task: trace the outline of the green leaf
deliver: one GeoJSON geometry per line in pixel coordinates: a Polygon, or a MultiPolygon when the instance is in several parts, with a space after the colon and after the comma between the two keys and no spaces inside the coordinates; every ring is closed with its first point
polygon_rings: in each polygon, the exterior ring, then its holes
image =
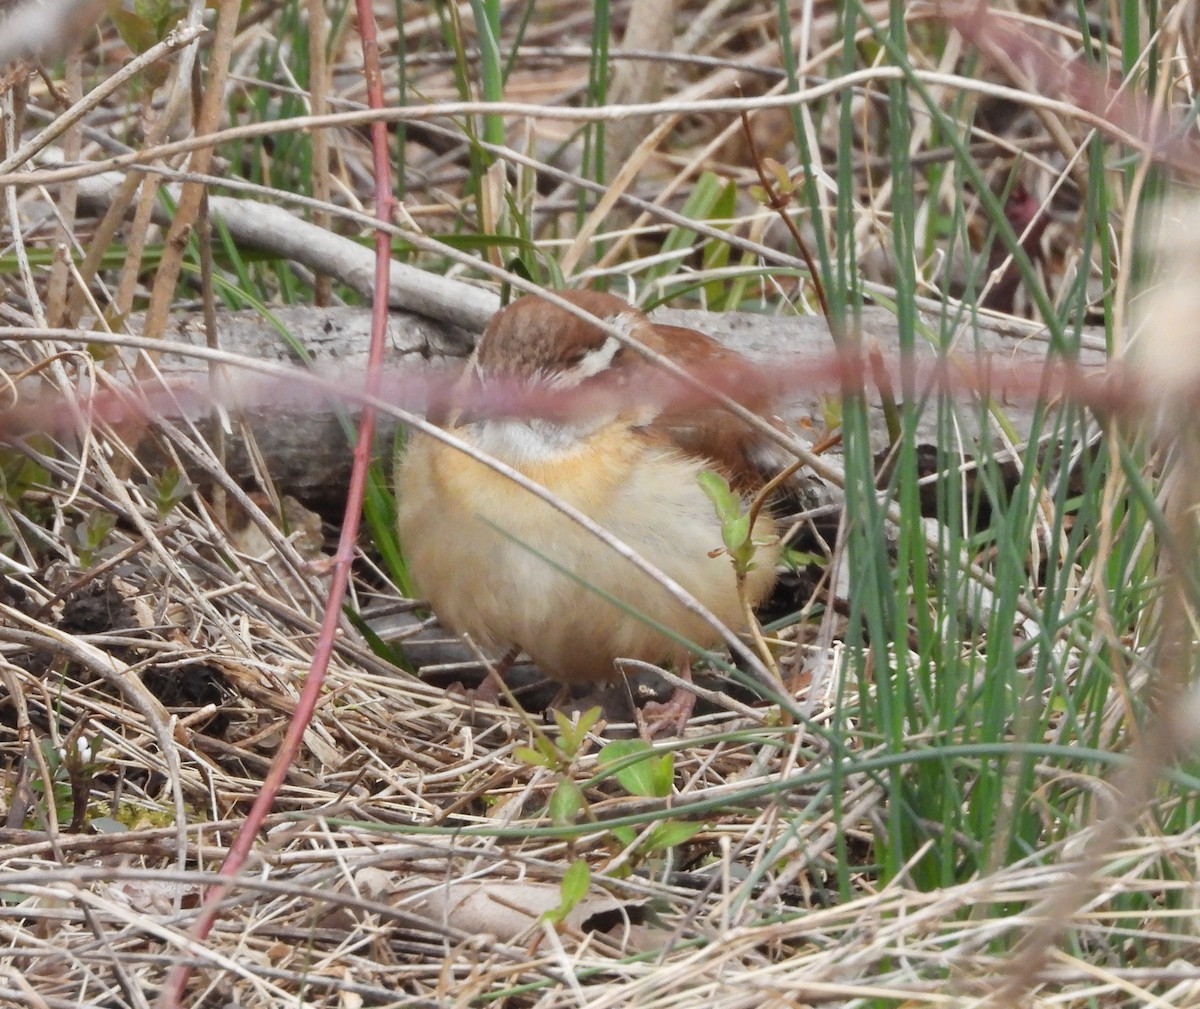
{"type": "Polygon", "coordinates": [[[58,771],[61,766],[63,754],[55,744],[53,740],[48,738],[42,738],[39,742],[39,748],[41,751],[44,762],[52,777],[56,776],[58,771]]]}
{"type": "MultiPolygon", "coordinates": [[[[712,223],[719,228],[727,229],[727,222],[733,219],[737,212],[737,187],[731,179],[725,186],[712,208],[712,223]]],[[[704,244],[701,267],[702,272],[721,270],[729,264],[732,248],[728,242],[722,239],[711,238],[704,244]]],[[[705,297],[710,307],[737,308],[736,304],[722,302],[730,285],[723,279],[712,281],[704,286],[705,297]]]]}
{"type": "MultiPolygon", "coordinates": [[[[382,557],[385,569],[405,597],[413,598],[416,593],[407,569],[396,530],[396,502],[381,464],[376,459],[368,468],[364,509],[364,515],[370,529],[373,542],[382,557]]],[[[403,435],[401,429],[397,429],[394,457],[398,458],[403,435]]]]}
{"type": "Polygon", "coordinates": [[[99,550],[103,545],[116,524],[116,516],[109,512],[97,509],[89,514],[85,519],[76,524],[72,531],[81,565],[86,568],[91,566],[99,550]]]}
{"type": "Polygon", "coordinates": [[[552,766],[552,762],[548,760],[543,754],[527,746],[520,746],[514,752],[514,756],[519,760],[530,765],[546,767],[552,766]]]}
{"type": "Polygon", "coordinates": [[[747,543],[750,537],[750,514],[741,514],[735,517],[725,520],[722,525],[722,538],[725,545],[730,551],[735,553],[741,550],[747,543]]]}
{"type": "MultiPolygon", "coordinates": [[[[680,210],[680,215],[693,220],[708,222],[721,216],[719,209],[727,199],[726,192],[729,184],[727,180],[711,172],[704,172],[696,180],[695,184],[680,210]]],[[[678,265],[683,256],[671,257],[671,253],[682,253],[694,244],[697,236],[695,231],[687,228],[673,227],[666,236],[660,249],[661,261],[646,271],[644,275],[646,282],[678,273],[678,265]]]]}
{"type": "Polygon", "coordinates": [[[590,884],[590,869],[588,863],[582,859],[578,859],[569,866],[564,874],[561,886],[564,904],[568,904],[572,907],[576,906],[586,895],[590,884]]]}
{"type": "Polygon", "coordinates": [[[177,467],[172,466],[164,469],[162,473],[141,485],[142,493],[154,504],[160,519],[165,519],[179,502],[183,500],[196,489],[195,485],[186,479],[177,467]]]}
{"type": "Polygon", "coordinates": [[[538,732],[534,739],[534,745],[537,750],[548,763],[547,766],[553,766],[561,761],[562,756],[554,741],[538,732]]]}
{"type": "Polygon", "coordinates": [[[586,802],[582,791],[574,780],[569,778],[564,778],[559,782],[551,796],[549,804],[549,813],[552,823],[557,826],[566,826],[576,823],[583,810],[586,802]]]}
{"type": "Polygon", "coordinates": [[[600,718],[601,710],[598,706],[579,714],[573,721],[560,711],[555,711],[554,716],[560,732],[560,745],[563,751],[570,757],[576,756],[580,751],[588,733],[600,718]]]}
{"type": "Polygon", "coordinates": [[[353,607],[349,602],[343,605],[343,613],[363,638],[371,652],[399,669],[416,676],[417,670],[407,658],[401,649],[384,640],[353,607]]]}
{"type": "Polygon", "coordinates": [[[554,718],[564,742],[573,736],[574,730],[574,724],[568,716],[560,710],[556,709],[553,712],[554,718]]]}
{"type": "Polygon", "coordinates": [[[617,740],[608,744],[600,751],[599,760],[602,767],[611,767],[619,765],[614,772],[619,784],[632,795],[661,798],[670,794],[674,778],[672,753],[659,754],[653,747],[641,740],[617,740]]]}
{"type": "Polygon", "coordinates": [[[644,842],[642,849],[644,853],[667,850],[684,843],[689,840],[703,828],[704,824],[684,821],[669,820],[658,824],[651,830],[644,842]]]}
{"type": "MultiPolygon", "coordinates": [[[[48,470],[22,455],[7,449],[0,449],[0,496],[10,505],[17,505],[23,496],[37,485],[47,485],[50,481],[50,475],[48,470]]],[[[38,451],[44,451],[40,446],[32,446],[38,451]]]]}
{"type": "Polygon", "coordinates": [[[631,825],[624,825],[610,828],[611,833],[623,847],[628,847],[633,844],[637,836],[637,831],[631,825]]]}
{"type": "Polygon", "coordinates": [[[674,781],[674,753],[665,753],[656,759],[646,762],[649,766],[650,789],[647,794],[656,797],[668,797],[671,793],[674,781]]]}
{"type": "Polygon", "coordinates": [[[540,919],[556,923],[563,921],[585,896],[590,884],[590,870],[585,860],[576,860],[566,870],[560,885],[561,901],[558,907],[544,912],[540,919]]]}
{"type": "Polygon", "coordinates": [[[770,157],[765,157],[763,161],[763,166],[766,171],[775,176],[775,188],[778,195],[783,196],[790,195],[794,189],[794,183],[786,167],[770,157]]]}
{"type": "Polygon", "coordinates": [[[602,710],[599,706],[595,706],[580,714],[578,721],[578,731],[583,735],[592,730],[598,722],[602,714],[602,710]]]}
{"type": "Polygon", "coordinates": [[[843,420],[842,401],[841,397],[822,397],[820,405],[822,421],[827,431],[831,432],[842,427],[843,420]]]}
{"type": "Polygon", "coordinates": [[[714,505],[717,515],[723,522],[740,514],[741,510],[741,500],[732,490],[727,480],[717,472],[710,470],[703,470],[698,474],[697,479],[702,490],[714,505]]]}
{"type": "Polygon", "coordinates": [[[822,555],[813,552],[796,550],[785,548],[782,555],[782,562],[794,571],[799,571],[810,565],[821,565],[825,563],[826,558],[822,555]]]}

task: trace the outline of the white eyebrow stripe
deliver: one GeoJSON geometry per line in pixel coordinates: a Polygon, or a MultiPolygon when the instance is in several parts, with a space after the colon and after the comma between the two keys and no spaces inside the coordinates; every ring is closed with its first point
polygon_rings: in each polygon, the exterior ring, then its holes
{"type": "Polygon", "coordinates": [[[578,364],[571,368],[551,376],[549,385],[559,388],[569,388],[577,386],[587,379],[599,375],[611,366],[622,345],[617,338],[609,335],[599,347],[588,352],[578,364]]]}
{"type": "Polygon", "coordinates": [[[609,368],[622,345],[616,337],[608,335],[601,346],[588,353],[574,370],[581,379],[592,377],[609,368]]]}

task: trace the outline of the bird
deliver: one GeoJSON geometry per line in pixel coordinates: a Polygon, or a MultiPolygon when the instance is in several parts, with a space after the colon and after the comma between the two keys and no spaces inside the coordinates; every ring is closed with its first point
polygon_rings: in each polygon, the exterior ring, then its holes
{"type": "MultiPolygon", "coordinates": [[[[451,405],[439,422],[447,432],[511,467],[601,526],[689,592],[729,628],[744,629],[746,613],[733,564],[722,552],[722,523],[698,479],[704,470],[716,471],[747,501],[764,481],[755,454],[758,432],[712,401],[672,403],[668,397],[638,394],[673,381],[643,355],[601,328],[536,295],[524,295],[497,312],[486,326],[457,389],[462,405],[451,405]],[[546,390],[567,404],[567,410],[472,410],[470,390],[483,394],[496,389],[546,390]]],[[[619,678],[618,659],[676,665],[686,677],[691,653],[679,638],[705,650],[720,644],[720,633],[627,558],[532,492],[429,434],[411,432],[396,463],[397,528],[413,584],[443,625],[470,638],[486,655],[500,657],[520,650],[550,679],[569,687],[598,685],[619,678]]],[[[749,362],[699,331],[653,323],[643,312],[613,294],[581,290],[556,292],[566,300],[697,375],[727,373],[749,362]]],[[[775,520],[760,510],[751,534],[756,553],[741,590],[751,608],[762,602],[774,585],[781,550],[775,520]]],[[[662,722],[680,727],[687,720],[693,698],[678,693],[662,722]]]]}

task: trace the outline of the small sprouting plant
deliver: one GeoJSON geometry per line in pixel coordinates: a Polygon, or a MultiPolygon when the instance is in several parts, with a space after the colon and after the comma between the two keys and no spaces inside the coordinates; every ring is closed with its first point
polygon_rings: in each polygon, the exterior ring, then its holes
{"type": "Polygon", "coordinates": [[[42,466],[24,454],[11,449],[0,448],[0,497],[10,506],[22,505],[29,492],[39,485],[44,486],[49,483],[50,477],[49,472],[42,466]]]}
{"type": "MultiPolygon", "coordinates": [[[[665,798],[670,795],[674,780],[674,755],[670,752],[661,752],[642,740],[615,740],[605,745],[599,753],[599,762],[602,768],[609,769],[619,784],[631,795],[649,798],[665,798]]],[[[699,823],[670,819],[665,819],[657,824],[638,842],[638,828],[631,825],[614,826],[610,829],[622,846],[628,848],[636,843],[635,859],[639,861],[649,856],[666,851],[690,840],[703,826],[699,823]]]]}
{"type": "Polygon", "coordinates": [[[698,476],[699,485],[712,502],[721,526],[723,547],[712,552],[714,557],[724,552],[731,558],[737,582],[737,591],[746,622],[758,651],[767,667],[779,678],[778,668],[757,622],[745,590],[746,576],[754,569],[757,549],[766,541],[753,539],[753,531],[761,500],[748,509],[740,496],[723,476],[713,470],[704,470],[698,476]]]}
{"type": "Polygon", "coordinates": [[[145,498],[155,506],[159,519],[165,519],[177,505],[195,490],[195,485],[186,479],[177,467],[172,466],[167,468],[158,476],[140,485],[139,489],[145,498]]]}
{"type": "Polygon", "coordinates": [[[548,809],[552,822],[559,826],[575,823],[586,809],[586,798],[569,771],[583,752],[588,734],[600,719],[601,712],[598,707],[583,712],[574,722],[558,710],[554,714],[559,732],[558,740],[553,739],[535,727],[533,729],[533,747],[518,747],[515,756],[531,765],[544,767],[560,774],[560,779],[551,796],[548,809]]]}
{"type": "Polygon", "coordinates": [[[725,552],[731,557],[740,581],[754,566],[754,560],[757,544],[752,537],[752,518],[741,497],[731,487],[728,481],[716,471],[704,470],[698,476],[700,486],[713,504],[720,523],[725,552]]]}
{"type": "MultiPolygon", "coordinates": [[[[43,803],[53,803],[56,821],[61,824],[69,824],[68,831],[79,832],[85,827],[87,819],[87,806],[93,781],[101,765],[96,758],[91,740],[85,733],[82,722],[72,730],[60,745],[49,739],[42,740],[39,746],[46,774],[34,772],[29,779],[29,792],[43,803]]],[[[48,808],[43,808],[43,816],[48,817],[48,808]]],[[[35,818],[29,826],[38,826],[35,818]]],[[[32,810],[31,817],[36,817],[36,810],[32,810]]]]}
{"type": "MultiPolygon", "coordinates": [[[[535,728],[533,746],[517,748],[516,755],[527,763],[553,770],[560,776],[546,808],[551,820],[556,826],[570,826],[585,818],[593,819],[585,794],[570,772],[584,752],[587,737],[600,719],[600,708],[593,708],[584,713],[575,722],[559,712],[554,712],[560,735],[556,741],[535,728]]],[[[647,798],[665,798],[670,795],[674,780],[674,755],[670,752],[661,752],[642,740],[617,740],[606,744],[597,756],[604,777],[611,776],[623,790],[632,796],[647,798]]],[[[638,829],[630,825],[613,826],[610,832],[623,849],[634,847],[631,863],[636,863],[686,842],[702,828],[701,824],[664,818],[639,840],[638,829]]],[[[583,868],[573,866],[564,880],[563,902],[550,920],[560,921],[586,892],[589,879],[585,863],[583,868]]]]}
{"type": "Polygon", "coordinates": [[[761,166],[771,182],[770,190],[764,185],[752,185],[749,191],[752,199],[764,206],[774,209],[785,207],[794,200],[797,185],[786,167],[773,158],[763,157],[761,166]]]}
{"type": "Polygon", "coordinates": [[[116,524],[116,518],[113,513],[99,509],[95,509],[73,527],[71,534],[73,545],[82,567],[87,568],[93,564],[116,524]]]}

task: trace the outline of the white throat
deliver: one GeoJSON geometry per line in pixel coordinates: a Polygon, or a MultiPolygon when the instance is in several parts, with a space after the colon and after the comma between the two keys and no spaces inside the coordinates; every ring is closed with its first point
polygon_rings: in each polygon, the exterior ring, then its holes
{"type": "MultiPolygon", "coordinates": [[[[516,467],[565,459],[584,450],[586,441],[590,436],[613,421],[616,412],[606,412],[599,415],[577,418],[567,423],[543,418],[494,418],[470,424],[470,429],[474,442],[479,448],[498,459],[516,467]]],[[[540,377],[550,389],[564,391],[576,388],[609,369],[622,346],[622,342],[610,334],[573,366],[551,374],[541,373],[540,377]]],[[[635,322],[633,315],[624,313],[607,321],[626,333],[630,332],[635,322]]],[[[469,363],[478,379],[484,380],[479,367],[478,350],[469,363]]]]}
{"type": "Polygon", "coordinates": [[[588,437],[609,422],[611,418],[590,419],[584,423],[564,424],[541,418],[518,419],[508,418],[495,418],[471,424],[472,440],[481,450],[516,468],[531,464],[541,464],[569,457],[583,450],[588,437]]]}

